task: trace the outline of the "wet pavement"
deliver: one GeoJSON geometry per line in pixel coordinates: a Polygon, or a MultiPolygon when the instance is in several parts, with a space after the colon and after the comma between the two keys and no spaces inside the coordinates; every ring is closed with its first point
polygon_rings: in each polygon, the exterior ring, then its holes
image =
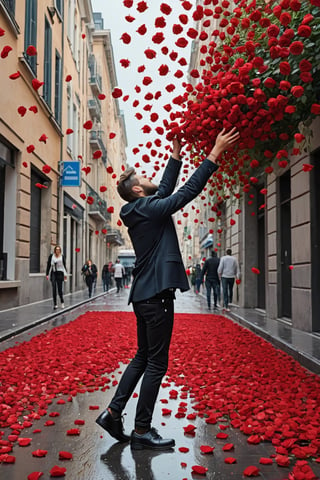
{"type": "MultiPolygon", "coordinates": [[[[242,472],[249,465],[259,466],[261,480],[283,480],[289,477],[290,468],[274,465],[259,465],[259,459],[276,453],[271,443],[263,442],[258,445],[248,445],[246,436],[236,429],[228,427],[228,442],[235,444],[235,451],[227,452],[222,450],[225,440],[216,439],[216,434],[229,424],[222,419],[215,425],[207,424],[199,417],[192,421],[175,416],[182,401],[188,414],[193,413],[191,398],[180,397],[180,391],[177,399],[170,399],[168,386],[163,386],[160,391],[154,414],[154,425],[164,437],[175,438],[176,446],[171,452],[133,451],[128,444],[118,444],[95,423],[95,419],[111,400],[117,386],[111,386],[104,393],[100,390],[78,395],[70,402],[60,406],[55,398],[46,416],[36,421],[30,429],[23,430],[23,437],[32,438],[32,445],[25,447],[15,446],[12,454],[16,456],[16,464],[0,464],[0,478],[4,480],[24,480],[32,472],[44,472],[41,480],[49,480],[51,468],[56,465],[67,468],[66,479],[73,480],[163,480],[204,479],[215,480],[244,479],[242,472]],[[73,427],[76,419],[85,419],[85,424],[80,426],[81,434],[75,437],[66,435],[67,430],[73,427]],[[62,415],[55,418],[55,425],[51,427],[43,426],[50,412],[58,412],[62,415]],[[202,465],[209,469],[206,476],[191,473],[192,465],[202,465]],[[196,426],[196,436],[184,434],[183,427],[191,423],[196,426]],[[59,460],[59,451],[73,452],[73,460],[59,460]],[[48,450],[48,454],[42,458],[33,457],[30,453],[38,449],[48,450]],[[214,446],[213,454],[201,454],[200,445],[214,446]],[[237,458],[237,464],[225,465],[224,459],[233,456],[237,458]],[[163,416],[161,411],[164,406],[172,411],[171,415],[163,416]],[[189,449],[185,454],[178,450],[185,446],[189,449]],[[99,410],[90,410],[92,405],[99,406],[99,410]],[[41,432],[34,434],[34,428],[40,428],[41,432]]],[[[65,298],[66,309],[53,312],[51,300],[19,309],[12,309],[0,313],[0,327],[2,339],[0,350],[4,350],[18,342],[27,341],[33,336],[70,321],[88,311],[133,311],[127,303],[129,289],[116,294],[114,289],[106,295],[97,289],[97,295],[88,302],[86,290],[65,298]]],[[[319,360],[320,338],[314,335],[301,332],[300,336],[286,325],[275,326],[258,312],[250,312],[233,307],[230,317],[270,340],[277,346],[286,349],[291,353],[308,361],[315,372],[319,360]]],[[[205,298],[190,291],[183,294],[178,293],[175,308],[176,312],[208,314],[205,298]]],[[[137,398],[131,398],[126,408],[125,431],[131,433],[137,398]]],[[[125,366],[120,365],[114,373],[114,380],[118,379],[125,366]]],[[[320,477],[320,465],[312,466],[314,472],[320,477]]]]}

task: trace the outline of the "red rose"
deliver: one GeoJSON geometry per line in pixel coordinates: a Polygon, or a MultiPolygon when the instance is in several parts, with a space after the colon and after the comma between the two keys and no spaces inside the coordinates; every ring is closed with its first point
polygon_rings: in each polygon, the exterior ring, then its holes
{"type": "Polygon", "coordinates": [[[159,70],[159,72],[160,76],[164,76],[168,74],[169,70],[168,66],[163,64],[163,65],[160,66],[158,70],[159,70]]]}
{"type": "Polygon", "coordinates": [[[37,55],[37,51],[35,47],[32,45],[30,45],[27,47],[26,54],[30,56],[34,56],[37,55]]]}
{"type": "Polygon", "coordinates": [[[164,28],[166,25],[166,19],[165,21],[164,17],[157,17],[155,20],[155,27],[158,28],[164,28]]]}
{"type": "Polygon", "coordinates": [[[291,88],[291,92],[294,97],[299,98],[304,94],[304,88],[301,86],[295,86],[291,88]]]}
{"type": "Polygon", "coordinates": [[[295,41],[290,45],[289,50],[292,55],[299,55],[303,52],[304,46],[302,42],[300,41],[295,41]]]}
{"type": "Polygon", "coordinates": [[[280,31],[280,29],[277,25],[273,24],[267,28],[267,33],[269,37],[277,37],[280,31]]]}
{"type": "Polygon", "coordinates": [[[281,74],[285,75],[289,75],[291,71],[291,68],[289,63],[284,61],[282,62],[281,62],[279,66],[280,72],[281,74]]]}
{"type": "Polygon", "coordinates": [[[300,25],[297,32],[300,37],[307,38],[311,35],[312,31],[310,27],[307,25],[300,25]]]}
{"type": "Polygon", "coordinates": [[[320,113],[320,104],[312,104],[311,109],[311,113],[317,115],[319,115],[320,113]]]}
{"type": "Polygon", "coordinates": [[[86,121],[83,125],[83,129],[84,128],[88,130],[92,129],[93,125],[92,121],[90,120],[86,121]]]}

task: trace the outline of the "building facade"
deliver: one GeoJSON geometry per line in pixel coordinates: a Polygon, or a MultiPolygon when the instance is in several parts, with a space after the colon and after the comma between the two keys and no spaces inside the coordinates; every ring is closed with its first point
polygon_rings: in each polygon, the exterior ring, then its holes
{"type": "Polygon", "coordinates": [[[126,162],[125,152],[126,138],[124,119],[111,92],[116,83],[110,33],[100,29],[101,23],[96,26],[90,0],[76,0],[48,2],[40,0],[28,0],[22,2],[0,0],[1,50],[0,149],[0,309],[37,301],[51,296],[51,285],[45,279],[47,260],[55,244],[61,244],[66,257],[68,277],[65,287],[66,293],[84,287],[80,269],[87,258],[91,258],[100,271],[106,261],[115,259],[119,246],[125,244],[123,227],[117,224],[120,205],[115,192],[117,178],[126,162]],[[80,172],[80,180],[75,187],[62,181],[66,175],[65,166],[80,172]]]}

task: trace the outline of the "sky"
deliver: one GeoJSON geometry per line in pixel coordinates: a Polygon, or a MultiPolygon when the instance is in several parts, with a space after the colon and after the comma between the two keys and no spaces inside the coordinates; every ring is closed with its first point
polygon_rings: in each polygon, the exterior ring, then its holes
{"type": "Polygon", "coordinates": [[[163,156],[167,152],[165,146],[170,144],[165,139],[165,135],[158,135],[154,128],[162,124],[162,119],[166,117],[170,122],[169,114],[162,106],[171,103],[174,111],[179,108],[172,103],[172,99],[184,92],[182,82],[188,82],[188,65],[182,67],[178,62],[183,56],[189,64],[191,40],[186,48],[177,47],[175,43],[179,37],[186,37],[185,33],[190,26],[194,26],[192,14],[193,9],[185,11],[178,0],[166,0],[166,3],[173,9],[169,16],[160,11],[161,0],[147,0],[148,9],[141,14],[137,9],[138,0],[134,0],[132,8],[126,8],[121,0],[92,0],[93,12],[101,12],[104,20],[104,29],[111,29],[111,35],[118,83],[118,87],[123,91],[123,97],[118,99],[120,108],[124,112],[128,142],[127,159],[129,164],[134,165],[138,162],[141,166],[140,171],[145,169],[149,175],[153,165],[158,160],[160,167],[163,161],[163,157],[149,155],[151,150],[155,150],[163,156]],[[184,26],[184,32],[178,35],[172,34],[172,26],[179,23],[179,14],[187,14],[190,22],[184,26]],[[163,32],[165,40],[159,44],[155,44],[151,39],[156,32],[163,32]],[[155,28],[155,21],[156,17],[163,17],[166,22],[166,28],[155,28]],[[143,97],[148,93],[153,93],[161,91],[161,95],[158,99],[147,100],[143,97]],[[149,48],[157,52],[157,57],[151,60],[147,58],[144,51],[149,48]],[[161,146],[152,145],[151,149],[145,147],[146,142],[153,141],[157,138],[161,140],[161,146]],[[124,44],[120,37],[126,32],[131,36],[131,44],[124,44]],[[167,75],[161,76],[158,70],[161,65],[168,65],[169,71],[167,75]],[[145,76],[151,77],[154,81],[148,86],[143,85],[142,81],[145,76]],[[142,132],[142,127],[147,124],[152,127],[152,132],[146,134],[142,132]],[[168,93],[165,88],[167,84],[174,84],[176,88],[172,93],[168,93]],[[147,32],[143,35],[137,34],[137,29],[143,25],[147,28],[147,32]],[[128,68],[121,67],[120,59],[130,60],[130,64],[128,68]],[[153,113],[159,114],[158,122],[152,122],[149,117],[153,113]],[[173,75],[178,69],[183,71],[184,76],[179,79],[173,75]],[[150,163],[144,163],[141,159],[144,154],[148,154],[150,158],[150,163]],[[177,58],[173,61],[169,56],[172,51],[177,53],[177,58]],[[168,47],[168,54],[164,55],[160,51],[164,46],[168,47]],[[131,23],[125,20],[126,15],[135,18],[131,23]],[[142,113],[143,117],[140,121],[134,116],[138,113],[142,113]],[[139,74],[137,68],[145,65],[145,70],[139,74]],[[132,105],[135,99],[140,103],[135,109],[132,105]],[[138,95],[135,89],[137,85],[141,87],[141,91],[138,95]],[[135,148],[139,148],[139,152],[135,155],[131,152],[135,148]],[[123,101],[124,95],[129,95],[129,101],[123,101]],[[149,105],[153,108],[149,111],[143,108],[149,105]]]}

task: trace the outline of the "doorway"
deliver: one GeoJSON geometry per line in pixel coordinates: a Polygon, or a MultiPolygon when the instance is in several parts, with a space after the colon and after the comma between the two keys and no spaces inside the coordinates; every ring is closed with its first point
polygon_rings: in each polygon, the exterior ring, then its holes
{"type": "Polygon", "coordinates": [[[320,304],[319,300],[320,282],[320,267],[319,269],[320,261],[320,148],[311,157],[311,161],[314,167],[310,175],[311,203],[310,201],[311,209],[311,277],[312,311],[312,331],[320,332],[320,304]]]}
{"type": "Polygon", "coordinates": [[[290,170],[282,175],[279,180],[280,194],[280,214],[279,216],[280,226],[279,230],[280,234],[280,284],[280,312],[279,310],[280,317],[285,317],[291,319],[292,313],[292,292],[291,288],[292,286],[291,271],[289,267],[291,264],[291,178],[290,170]]]}

